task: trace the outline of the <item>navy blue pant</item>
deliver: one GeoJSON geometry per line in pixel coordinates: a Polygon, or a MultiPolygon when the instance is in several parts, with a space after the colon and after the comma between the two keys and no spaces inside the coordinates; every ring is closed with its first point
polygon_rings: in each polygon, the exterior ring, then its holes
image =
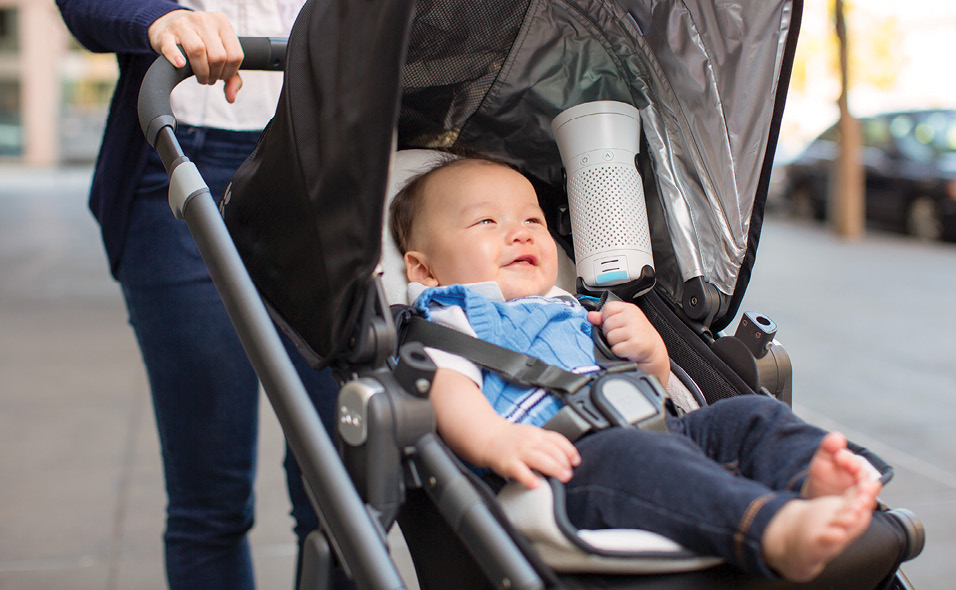
{"type": "Polygon", "coordinates": [[[663,535],[700,554],[717,555],[749,572],[775,578],[761,557],[761,538],[768,522],[783,503],[799,496],[809,462],[826,432],[797,418],[785,404],[764,396],[745,395],[715,403],[679,418],[668,419],[669,434],[617,428],[586,436],[575,442],[583,460],[566,486],[569,519],[581,529],[632,528],[649,530],[663,535]]]}
{"type": "MultiPolygon", "coordinates": [[[[162,452],[168,499],[166,531],[164,535],[167,576],[171,589],[250,589],[254,587],[253,567],[246,534],[253,524],[255,463],[258,433],[258,382],[184,221],[174,219],[167,202],[168,180],[157,155],[152,153],[131,210],[130,225],[117,273],[148,374],[162,452]]],[[[258,133],[222,131],[181,127],[177,134],[187,155],[194,161],[217,200],[221,195],[230,177],[254,147],[258,133]]],[[[337,387],[327,372],[315,372],[286,341],[290,354],[327,428],[331,430],[337,387]]],[[[302,485],[299,469],[288,449],[285,464],[299,543],[318,524],[302,485]]]]}

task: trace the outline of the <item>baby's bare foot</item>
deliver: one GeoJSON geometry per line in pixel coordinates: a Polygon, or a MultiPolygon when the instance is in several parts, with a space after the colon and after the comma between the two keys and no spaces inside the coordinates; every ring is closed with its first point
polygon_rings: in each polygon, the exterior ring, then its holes
{"type": "Polygon", "coordinates": [[[833,432],[826,434],[811,460],[808,470],[808,477],[801,491],[802,496],[809,499],[841,494],[854,485],[864,480],[876,478],[878,474],[864,460],[847,449],[847,441],[843,434],[833,432]]]}
{"type": "Polygon", "coordinates": [[[807,582],[817,577],[829,562],[844,551],[869,526],[881,484],[873,479],[867,478],[848,488],[842,495],[830,495],[809,499],[798,499],[786,503],[771,520],[763,536],[763,552],[766,563],[786,579],[796,582],[807,582]]]}

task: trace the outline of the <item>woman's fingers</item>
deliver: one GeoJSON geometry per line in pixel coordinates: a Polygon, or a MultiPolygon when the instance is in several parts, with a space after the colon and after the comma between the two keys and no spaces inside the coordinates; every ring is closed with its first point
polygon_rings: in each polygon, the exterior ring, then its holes
{"type": "MultiPolygon", "coordinates": [[[[149,36],[152,47],[163,55],[176,67],[182,67],[185,63],[182,52],[190,64],[198,82],[205,84],[213,84],[220,80],[232,81],[236,77],[243,58],[241,46],[232,25],[224,14],[197,11],[175,10],[159,18],[149,27],[149,36]]],[[[227,85],[226,94],[234,100],[235,95],[242,83],[234,81],[227,85]]]]}
{"type": "Polygon", "coordinates": [[[238,74],[226,80],[224,87],[224,93],[226,98],[229,103],[234,103],[237,95],[243,84],[241,76],[238,74]]]}

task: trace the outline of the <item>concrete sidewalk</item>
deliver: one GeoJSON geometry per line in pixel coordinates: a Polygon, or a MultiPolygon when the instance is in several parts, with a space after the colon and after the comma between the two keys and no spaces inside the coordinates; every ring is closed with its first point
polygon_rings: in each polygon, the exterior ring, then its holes
{"type": "MultiPolygon", "coordinates": [[[[62,588],[87,589],[135,588],[144,590],[165,588],[161,538],[164,522],[165,498],[157,438],[145,374],[118,287],[110,278],[97,227],[86,207],[89,170],[28,171],[0,168],[0,355],[0,542],[0,588],[14,590],[62,588]]],[[[257,493],[257,524],[251,535],[259,588],[292,588],[295,547],[282,463],[285,442],[268,404],[263,400],[257,493]]]]}
{"type": "MultiPolygon", "coordinates": [[[[161,537],[165,502],[158,446],[144,372],[117,285],[110,279],[95,223],[85,205],[90,170],[32,170],[0,167],[0,497],[0,588],[7,590],[48,589],[164,589],[161,537]]],[[[897,478],[883,497],[890,505],[910,507],[927,523],[929,542],[923,555],[903,568],[919,590],[951,588],[956,568],[956,449],[953,420],[956,415],[956,316],[950,303],[956,290],[956,247],[951,244],[921,245],[905,238],[874,233],[859,243],[842,243],[820,228],[771,218],[766,226],[745,308],[762,311],[775,320],[794,362],[796,408],[802,415],[827,427],[840,428],[897,466],[897,478]]],[[[256,526],[251,536],[259,588],[292,587],[294,545],[281,462],[285,445],[274,417],[263,401],[256,526]]]]}

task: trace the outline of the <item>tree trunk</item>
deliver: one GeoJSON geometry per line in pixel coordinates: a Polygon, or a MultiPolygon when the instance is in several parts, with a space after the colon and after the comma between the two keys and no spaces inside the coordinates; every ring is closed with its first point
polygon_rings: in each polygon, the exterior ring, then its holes
{"type": "Polygon", "coordinates": [[[840,54],[841,93],[838,101],[840,113],[839,126],[841,139],[838,159],[836,160],[829,189],[830,216],[834,229],[839,236],[850,239],[860,238],[864,232],[865,202],[864,173],[861,162],[861,150],[862,140],[859,122],[850,114],[848,106],[848,43],[843,0],[836,0],[835,9],[836,32],[839,40],[840,54]]]}

